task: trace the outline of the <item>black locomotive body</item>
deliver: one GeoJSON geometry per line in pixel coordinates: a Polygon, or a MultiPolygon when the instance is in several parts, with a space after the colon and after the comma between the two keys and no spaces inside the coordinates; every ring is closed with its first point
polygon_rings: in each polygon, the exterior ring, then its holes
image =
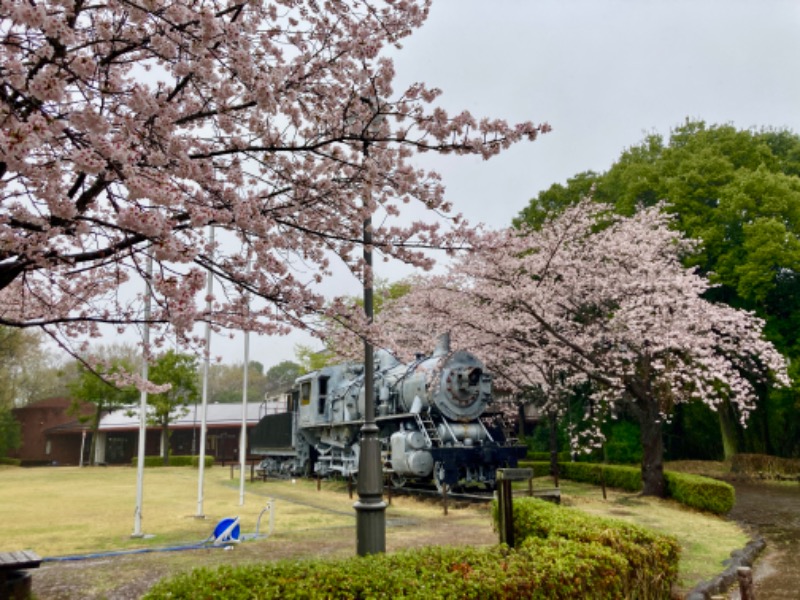
{"type": "MultiPolygon", "coordinates": [[[[497,468],[516,466],[526,448],[507,440],[488,409],[492,399],[492,379],[475,355],[462,351],[450,352],[445,337],[432,355],[404,365],[386,351],[377,351],[375,361],[375,403],[384,470],[391,475],[396,486],[408,480],[433,481],[439,488],[479,484],[492,488],[497,468]]],[[[363,365],[349,363],[324,368],[298,378],[287,403],[287,412],[263,416],[251,436],[251,452],[264,456],[260,467],[268,473],[289,475],[356,476],[358,469],[361,430],[365,405],[363,365]]]]}

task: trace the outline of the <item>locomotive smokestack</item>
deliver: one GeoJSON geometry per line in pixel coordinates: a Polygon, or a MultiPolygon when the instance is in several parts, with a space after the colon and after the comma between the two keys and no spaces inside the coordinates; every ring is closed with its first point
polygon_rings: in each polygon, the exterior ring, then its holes
{"type": "Polygon", "coordinates": [[[437,341],[433,356],[434,357],[444,356],[450,353],[450,334],[451,333],[447,332],[440,335],[437,339],[437,341]]]}

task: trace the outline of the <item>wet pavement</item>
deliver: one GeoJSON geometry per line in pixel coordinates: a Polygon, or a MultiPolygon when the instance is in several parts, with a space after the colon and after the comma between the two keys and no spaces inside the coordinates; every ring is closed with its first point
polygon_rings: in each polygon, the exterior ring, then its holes
{"type": "MultiPolygon", "coordinates": [[[[800,600],[800,483],[773,483],[761,482],[755,483],[733,482],[736,492],[736,503],[728,517],[752,529],[754,533],[762,535],[768,544],[755,563],[754,568],[755,597],[759,600],[800,600]]],[[[738,592],[734,592],[729,597],[739,598],[738,592]]]]}

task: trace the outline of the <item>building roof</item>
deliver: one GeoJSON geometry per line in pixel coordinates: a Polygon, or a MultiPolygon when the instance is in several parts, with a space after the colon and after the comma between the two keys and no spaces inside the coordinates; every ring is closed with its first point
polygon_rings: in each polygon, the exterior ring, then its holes
{"type": "Polygon", "coordinates": [[[23,406],[17,406],[12,409],[13,412],[23,412],[47,409],[65,409],[70,407],[73,403],[72,399],[65,397],[51,397],[44,399],[35,401],[23,406]]]}
{"type": "MultiPolygon", "coordinates": [[[[241,403],[221,404],[216,403],[207,405],[206,423],[208,428],[221,427],[229,427],[241,425],[242,419],[242,407],[241,403]]],[[[100,431],[118,431],[139,429],[140,423],[138,406],[111,411],[102,418],[99,427],[100,431]]],[[[199,427],[201,423],[201,405],[188,405],[186,414],[178,414],[170,424],[170,429],[187,429],[199,427]]],[[[255,425],[265,413],[263,402],[247,403],[247,411],[246,420],[248,425],[255,425]]],[[[276,412],[276,407],[268,407],[266,409],[270,412],[276,412]]]]}

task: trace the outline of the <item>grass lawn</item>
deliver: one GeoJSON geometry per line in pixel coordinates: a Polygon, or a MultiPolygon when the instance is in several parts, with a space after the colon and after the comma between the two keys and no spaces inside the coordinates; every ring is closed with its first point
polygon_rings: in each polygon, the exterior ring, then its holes
{"type": "MultiPolygon", "coordinates": [[[[208,538],[217,522],[225,517],[240,516],[242,533],[254,533],[258,517],[270,498],[275,498],[275,532],[266,540],[243,544],[238,554],[256,561],[274,557],[276,551],[294,544],[302,556],[326,553],[350,555],[355,553],[355,523],[353,502],[342,483],[324,483],[318,492],[315,481],[292,481],[247,482],[245,505],[239,506],[238,471],[231,481],[229,468],[216,466],[206,470],[203,511],[206,519],[197,519],[197,469],[186,467],[145,469],[142,529],[147,538],[132,539],[136,490],[136,470],[130,467],[87,468],[67,467],[20,468],[0,466],[0,550],[32,549],[44,558],[196,543],[208,538]]],[[[732,550],[744,547],[749,537],[735,524],[726,519],[687,509],[673,502],[609,490],[605,501],[599,488],[561,480],[562,502],[593,514],[624,520],[677,536],[682,548],[680,587],[685,590],[719,573],[732,550]]],[[[494,543],[488,506],[453,507],[445,518],[438,503],[397,496],[387,511],[387,550],[429,543],[446,545],[494,543]],[[433,525],[452,528],[431,541],[433,525]]],[[[229,553],[213,552],[209,554],[177,553],[150,555],[153,561],[172,561],[170,573],[205,564],[221,564],[229,553]]],[[[535,488],[550,487],[551,481],[544,478],[535,480],[535,488]]],[[[261,532],[267,532],[269,519],[265,513],[261,523],[261,532]]]]}

